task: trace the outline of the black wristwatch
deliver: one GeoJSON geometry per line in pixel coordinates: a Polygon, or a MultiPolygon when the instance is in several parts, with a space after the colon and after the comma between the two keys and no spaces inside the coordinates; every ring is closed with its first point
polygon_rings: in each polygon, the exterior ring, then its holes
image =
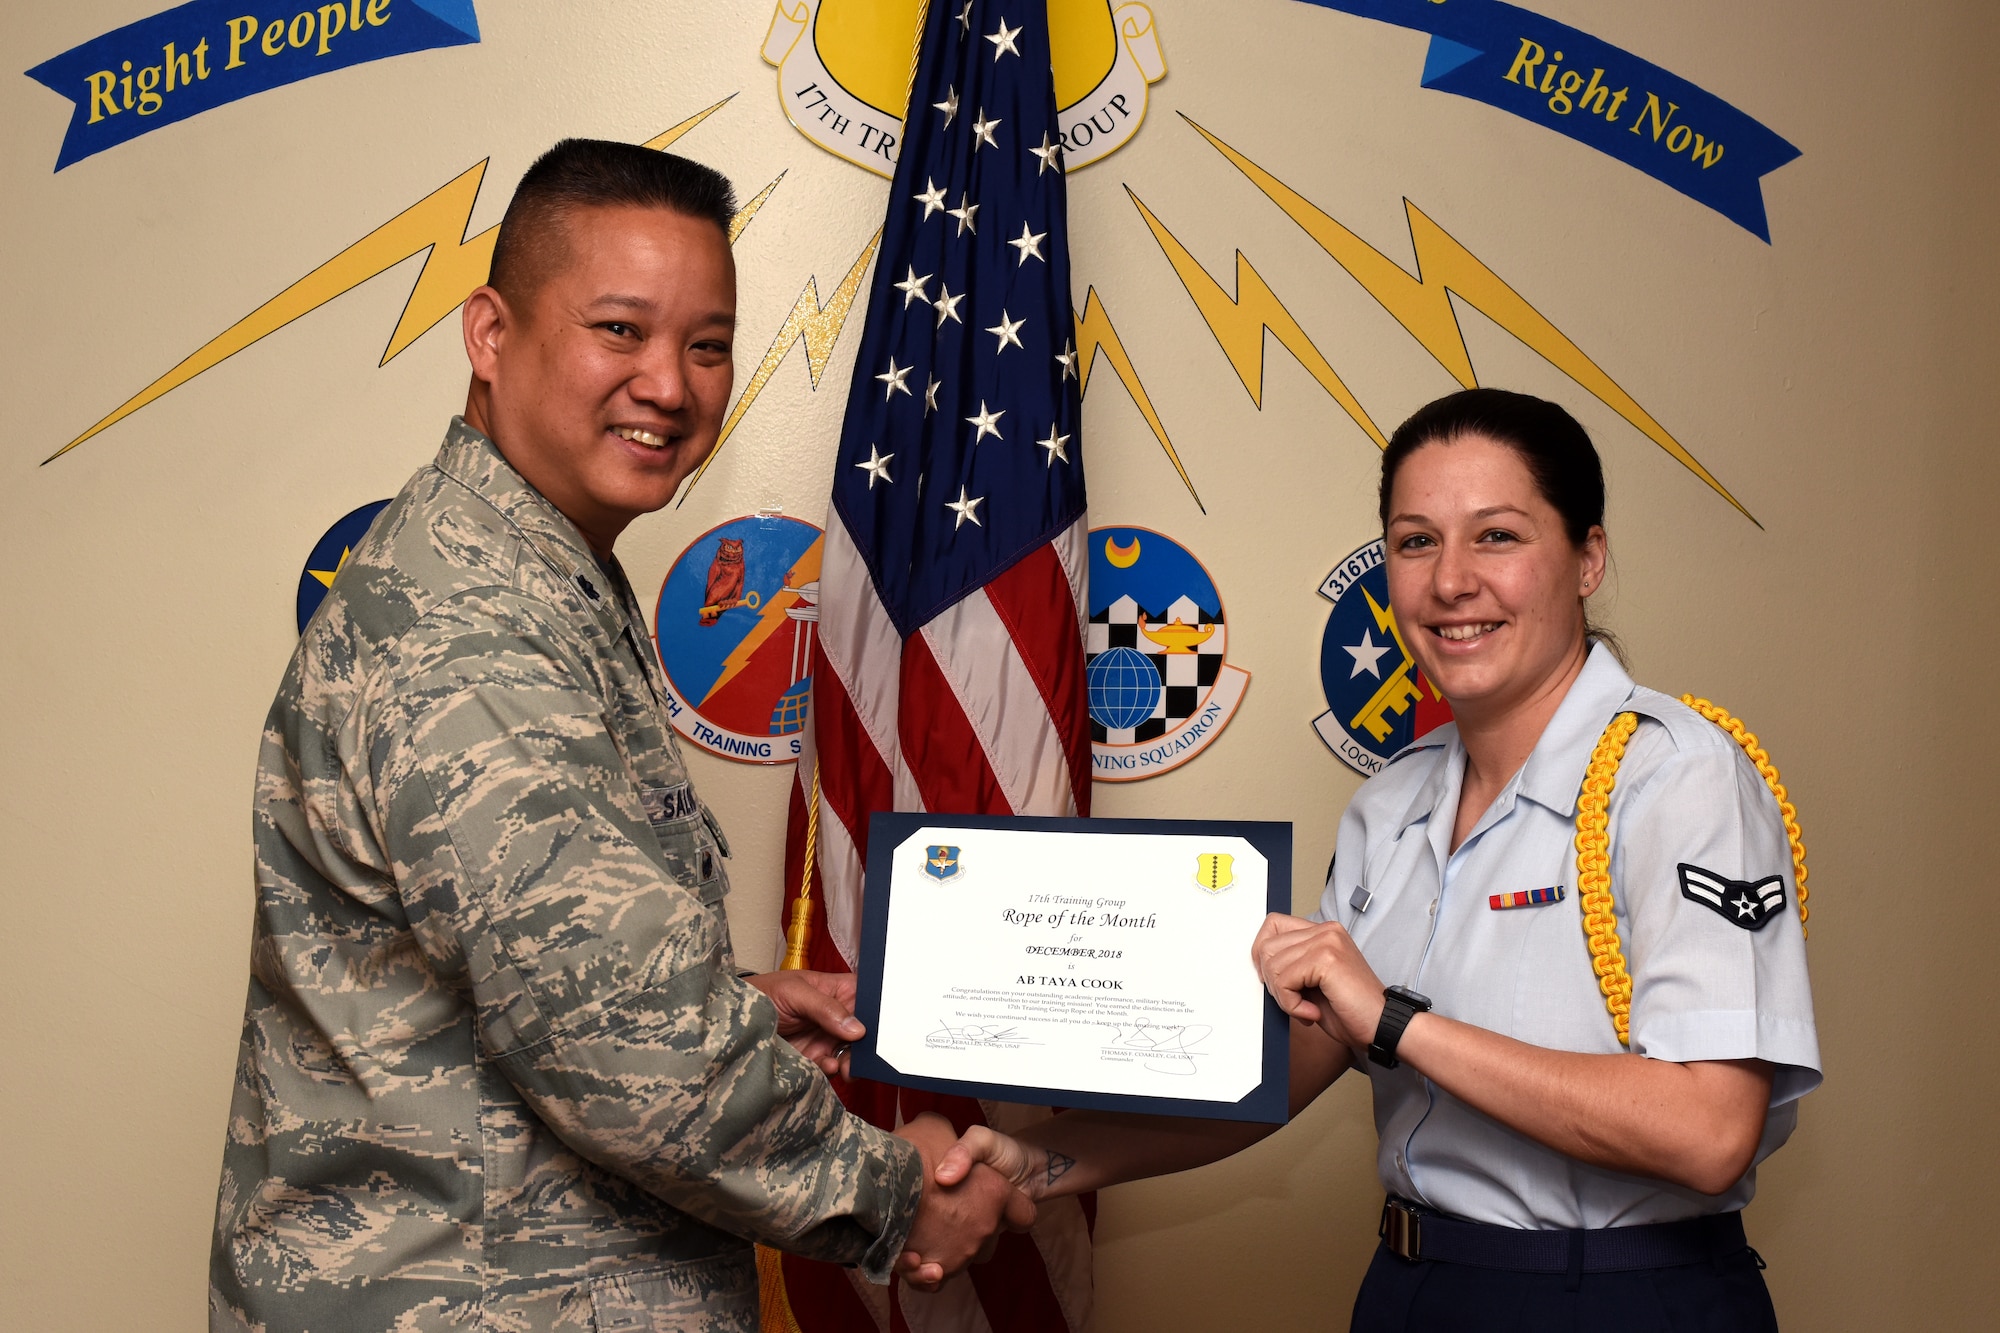
{"type": "Polygon", "coordinates": [[[1387,987],[1384,992],[1385,1004],[1375,1035],[1368,1049],[1368,1056],[1371,1062],[1386,1069],[1393,1069],[1400,1065],[1395,1053],[1405,1030],[1416,1014],[1431,1011],[1432,1000],[1401,985],[1387,987]]]}

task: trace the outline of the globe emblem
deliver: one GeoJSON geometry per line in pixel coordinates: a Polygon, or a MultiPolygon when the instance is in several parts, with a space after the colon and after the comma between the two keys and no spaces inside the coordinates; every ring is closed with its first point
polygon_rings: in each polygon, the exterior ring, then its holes
{"type": "Polygon", "coordinates": [[[1162,701],[1164,688],[1158,671],[1146,655],[1133,648],[1118,645],[1100,653],[1091,660],[1086,670],[1089,713],[1101,726],[1118,730],[1133,730],[1151,717],[1162,701]]]}
{"type": "Polygon", "coordinates": [[[775,736],[789,735],[802,731],[808,714],[811,696],[811,679],[809,676],[793,683],[776,702],[770,718],[769,733],[775,736]]]}

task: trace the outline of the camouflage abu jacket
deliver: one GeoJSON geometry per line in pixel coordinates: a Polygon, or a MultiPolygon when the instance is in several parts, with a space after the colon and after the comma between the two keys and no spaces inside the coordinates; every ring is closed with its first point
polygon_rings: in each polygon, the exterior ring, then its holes
{"type": "Polygon", "coordinates": [[[922,1180],[913,1148],[846,1113],[819,1072],[776,1035],[770,1001],[736,977],[724,911],[726,843],[690,784],[664,713],[642,612],[615,561],[600,567],[577,532],[478,433],[456,420],[435,462],[417,473],[355,551],[301,640],[266,723],[254,808],[257,902],[250,989],[221,1179],[211,1273],[212,1330],[378,1330],[755,1330],[758,1301],[752,1239],[885,1277],[911,1226],[922,1180]]]}

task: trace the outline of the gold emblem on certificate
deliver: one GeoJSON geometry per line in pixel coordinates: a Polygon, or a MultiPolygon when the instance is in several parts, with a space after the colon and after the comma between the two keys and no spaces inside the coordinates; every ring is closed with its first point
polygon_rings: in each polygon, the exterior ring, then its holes
{"type": "Polygon", "coordinates": [[[1235,882],[1233,867],[1235,857],[1226,853],[1204,853],[1197,856],[1196,883],[1210,893],[1219,893],[1231,887],[1235,882]]]}

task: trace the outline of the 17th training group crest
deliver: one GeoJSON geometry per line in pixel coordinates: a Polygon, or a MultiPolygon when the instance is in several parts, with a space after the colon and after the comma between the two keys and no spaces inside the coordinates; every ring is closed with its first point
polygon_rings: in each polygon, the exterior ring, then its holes
{"type": "MultiPolygon", "coordinates": [[[[926,0],[778,0],[761,55],[779,70],[779,96],[786,116],[804,135],[830,152],[884,176],[893,176],[906,111],[919,23],[926,0]]],[[[1033,0],[1013,21],[1048,23],[1063,165],[1070,171],[1104,157],[1127,142],[1145,119],[1149,85],[1165,77],[1166,69],[1151,11],[1137,0],[1033,0]]],[[[983,32],[998,59],[1012,47],[1005,15],[991,33],[983,32]]],[[[973,6],[950,0],[951,21],[971,24],[973,6]]]]}
{"type": "Polygon", "coordinates": [[[1451,718],[1450,706],[1436,688],[1416,667],[1390,607],[1383,541],[1379,538],[1357,549],[1335,567],[1318,590],[1333,603],[1323,636],[1320,658],[1321,681],[1328,710],[1313,721],[1314,730],[1335,754],[1364,776],[1379,772],[1396,752],[1451,718]]]}
{"type": "Polygon", "coordinates": [[[1151,777],[1178,767],[1206,748],[1225,727],[1241,701],[1251,674],[1225,662],[1226,629],[1220,595],[1206,570],[1185,548],[1151,529],[1108,526],[1090,531],[1090,613],[1086,641],[1086,674],[1093,743],[1093,777],[1100,781],[1130,781],[1151,777]]]}
{"type": "Polygon", "coordinates": [[[655,616],[655,635],[668,683],[668,708],[673,728],[692,743],[724,757],[750,763],[785,763],[797,759],[809,708],[823,533],[818,527],[798,519],[760,513],[732,520],[701,535],[678,556],[662,585],[655,616]]]}

